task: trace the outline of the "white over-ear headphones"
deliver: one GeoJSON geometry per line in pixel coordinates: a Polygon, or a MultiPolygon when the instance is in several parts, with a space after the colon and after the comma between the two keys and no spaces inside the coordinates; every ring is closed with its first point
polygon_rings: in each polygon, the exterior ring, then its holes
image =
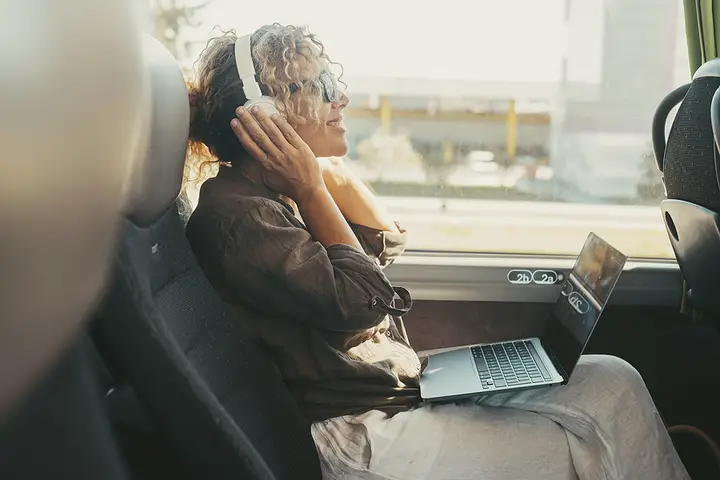
{"type": "Polygon", "coordinates": [[[262,93],[256,77],[256,71],[252,57],[251,42],[251,33],[237,39],[235,43],[235,56],[238,73],[243,85],[243,91],[247,100],[243,107],[249,109],[258,105],[268,116],[278,112],[275,102],[271,97],[262,95],[262,93]]]}

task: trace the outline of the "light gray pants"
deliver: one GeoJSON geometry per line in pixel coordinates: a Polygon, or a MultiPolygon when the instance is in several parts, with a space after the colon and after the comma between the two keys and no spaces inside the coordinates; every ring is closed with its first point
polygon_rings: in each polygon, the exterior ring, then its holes
{"type": "Polygon", "coordinates": [[[313,424],[312,431],[326,479],[396,479],[400,480],[523,479],[613,479],[642,480],[689,479],[643,381],[638,372],[624,360],[612,356],[588,355],[581,359],[568,385],[494,395],[453,404],[429,405],[389,417],[378,411],[371,411],[359,416],[345,416],[313,424]]]}

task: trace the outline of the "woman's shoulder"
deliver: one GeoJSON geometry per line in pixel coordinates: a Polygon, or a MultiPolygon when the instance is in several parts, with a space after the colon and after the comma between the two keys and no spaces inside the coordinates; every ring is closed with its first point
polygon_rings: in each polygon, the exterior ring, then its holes
{"type": "Polygon", "coordinates": [[[292,214],[286,206],[276,200],[260,195],[255,195],[240,191],[221,179],[214,178],[206,181],[201,188],[196,207],[193,212],[188,223],[188,229],[192,225],[233,221],[248,223],[268,221],[272,219],[283,220],[292,214]]]}

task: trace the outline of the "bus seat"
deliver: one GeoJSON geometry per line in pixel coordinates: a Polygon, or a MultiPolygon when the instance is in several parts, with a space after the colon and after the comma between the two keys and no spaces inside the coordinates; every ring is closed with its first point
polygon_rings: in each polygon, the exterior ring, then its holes
{"type": "Polygon", "coordinates": [[[714,59],[702,65],[693,76],[692,83],[676,90],[662,102],[653,122],[653,145],[658,165],[663,174],[667,197],[661,204],[662,213],[670,241],[688,288],[687,292],[689,304],[694,309],[714,314],[720,314],[720,218],[720,189],[718,144],[720,140],[720,59],[714,59]],[[672,105],[681,102],[667,139],[667,144],[663,146],[665,121],[672,105]]]}
{"type": "Polygon", "coordinates": [[[2,145],[0,187],[0,474],[2,480],[56,478],[121,480],[128,478],[104,409],[100,385],[95,380],[84,327],[102,292],[114,246],[127,177],[142,139],[146,87],[134,13],[128,0],[78,0],[71,2],[40,0],[28,2],[2,2],[3,27],[0,31],[0,106],[0,141],[2,145]]]}
{"type": "Polygon", "coordinates": [[[269,361],[234,320],[232,309],[222,301],[197,265],[184,233],[184,220],[178,212],[186,207],[178,197],[181,187],[189,124],[188,96],[182,74],[173,56],[155,40],[147,37],[145,48],[152,93],[152,116],[149,146],[143,168],[135,173],[130,202],[124,216],[113,278],[92,325],[92,336],[112,371],[123,376],[132,387],[150,416],[175,450],[192,478],[233,479],[312,479],[321,477],[319,462],[309,426],[269,361]]]}
{"type": "Polygon", "coordinates": [[[130,7],[114,0],[82,1],[76,9],[62,8],[52,1],[3,3],[3,18],[10,23],[0,30],[2,72],[0,83],[0,133],[3,173],[0,177],[0,267],[4,277],[0,307],[0,361],[7,368],[0,369],[0,413],[8,407],[6,401],[26,388],[78,332],[80,323],[89,313],[101,291],[116,230],[116,222],[125,195],[123,190],[134,154],[134,147],[140,140],[143,79],[138,42],[133,34],[134,18],[130,7]],[[99,29],[108,29],[103,38],[90,42],[99,29]],[[114,62],[108,61],[108,55],[117,57],[114,62]]]}

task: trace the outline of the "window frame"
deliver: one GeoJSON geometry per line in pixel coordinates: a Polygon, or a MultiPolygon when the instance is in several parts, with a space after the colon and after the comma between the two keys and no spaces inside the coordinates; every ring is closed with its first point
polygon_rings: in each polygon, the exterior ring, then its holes
{"type": "MultiPolygon", "coordinates": [[[[555,302],[561,289],[561,284],[547,285],[515,285],[508,282],[508,273],[513,269],[537,270],[541,269],[554,270],[567,276],[575,261],[575,257],[568,256],[480,254],[451,254],[444,252],[408,251],[385,270],[393,285],[400,285],[409,289],[414,300],[529,303],[551,304],[555,302]]],[[[673,260],[631,258],[628,262],[610,300],[609,305],[638,306],[680,306],[682,295],[682,276],[677,262],[673,260]]]]}

